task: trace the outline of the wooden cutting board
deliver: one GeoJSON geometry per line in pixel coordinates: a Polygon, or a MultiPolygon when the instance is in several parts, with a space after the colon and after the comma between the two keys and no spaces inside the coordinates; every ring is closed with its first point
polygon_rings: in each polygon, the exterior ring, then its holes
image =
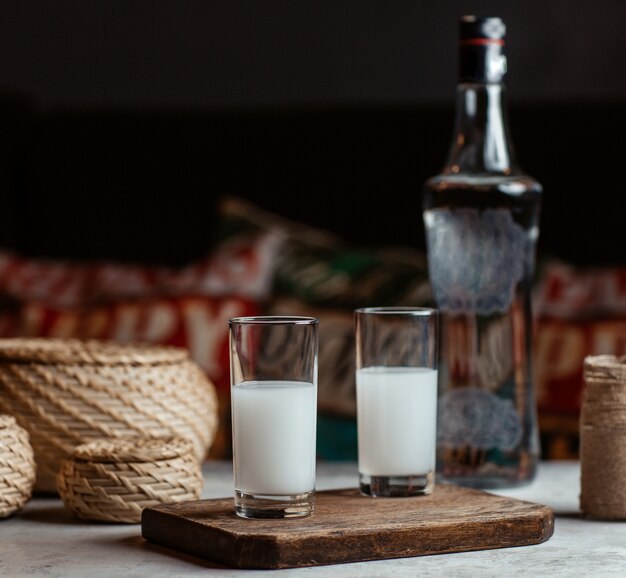
{"type": "Polygon", "coordinates": [[[357,489],[318,492],[316,511],[310,517],[275,520],[246,520],[235,515],[232,498],[207,500],[160,506],[144,509],[142,519],[142,535],[148,541],[225,565],[241,568],[285,568],[415,556],[528,545],[544,542],[553,535],[554,515],[550,507],[447,484],[438,484],[432,495],[407,498],[374,498],[362,496],[357,489]]]}

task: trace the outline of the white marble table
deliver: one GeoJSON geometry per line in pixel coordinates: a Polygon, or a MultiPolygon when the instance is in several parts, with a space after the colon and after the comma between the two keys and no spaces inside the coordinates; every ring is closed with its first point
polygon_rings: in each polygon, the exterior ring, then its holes
{"type": "MultiPolygon", "coordinates": [[[[578,506],[579,468],[576,462],[543,463],[536,481],[528,487],[498,492],[505,495],[550,505],[556,512],[555,534],[549,541],[535,546],[317,567],[274,571],[258,571],[229,569],[147,543],[142,539],[139,525],[117,525],[88,523],[77,521],[58,499],[32,499],[20,514],[0,522],[0,576],[10,578],[28,576],[82,578],[201,576],[245,577],[277,575],[281,578],[331,576],[339,578],[355,577],[504,576],[626,576],[626,523],[589,521],[581,517],[578,506]]],[[[347,463],[323,463],[318,466],[318,489],[351,487],[355,485],[356,465],[347,463]]],[[[231,496],[232,475],[229,463],[210,462],[205,465],[205,486],[203,498],[231,496]]]]}

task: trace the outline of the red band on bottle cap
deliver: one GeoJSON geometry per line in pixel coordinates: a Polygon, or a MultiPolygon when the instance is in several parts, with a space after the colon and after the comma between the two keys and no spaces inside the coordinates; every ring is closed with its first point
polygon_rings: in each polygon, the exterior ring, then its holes
{"type": "Polygon", "coordinates": [[[470,39],[465,39],[461,41],[461,45],[466,46],[468,45],[472,46],[496,45],[503,46],[505,43],[503,39],[479,38],[468,38],[470,39]]]}

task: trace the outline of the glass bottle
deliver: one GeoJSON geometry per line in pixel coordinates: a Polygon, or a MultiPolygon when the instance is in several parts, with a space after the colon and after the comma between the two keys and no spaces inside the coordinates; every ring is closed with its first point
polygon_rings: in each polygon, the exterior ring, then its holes
{"type": "Polygon", "coordinates": [[[531,290],[542,188],[536,180],[524,174],[516,162],[508,130],[503,79],[506,72],[504,49],[506,29],[502,19],[465,16],[460,21],[460,55],[454,135],[446,164],[441,173],[426,181],[424,191],[424,212],[430,276],[434,299],[441,315],[437,468],[438,478],[469,486],[484,488],[506,487],[527,483],[534,477],[539,451],[536,410],[532,381],[531,356],[532,325],[531,314],[531,290]]]}

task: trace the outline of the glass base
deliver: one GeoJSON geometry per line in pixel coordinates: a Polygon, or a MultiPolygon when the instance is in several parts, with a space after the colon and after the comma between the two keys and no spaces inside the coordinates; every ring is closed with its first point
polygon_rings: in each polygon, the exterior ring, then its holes
{"type": "Polygon", "coordinates": [[[406,476],[372,476],[365,474],[359,473],[360,485],[361,492],[366,495],[376,497],[404,497],[424,495],[430,494],[433,491],[435,479],[434,472],[432,471],[425,474],[421,474],[406,476]]]}
{"type": "Polygon", "coordinates": [[[524,477],[488,475],[450,475],[438,474],[438,481],[476,489],[503,489],[521,487],[528,485],[534,480],[531,476],[524,477]]]}
{"type": "Polygon", "coordinates": [[[523,452],[508,461],[501,459],[500,461],[483,459],[482,461],[469,463],[460,459],[454,459],[456,456],[449,451],[440,453],[449,459],[439,459],[437,466],[437,480],[444,482],[453,483],[458,485],[480,489],[495,489],[519,487],[530,484],[534,479],[536,472],[537,457],[533,454],[523,452]]]}
{"type": "Polygon", "coordinates": [[[302,517],[310,515],[314,511],[315,505],[315,490],[311,491],[292,495],[282,495],[260,494],[239,491],[235,489],[235,496],[234,498],[236,514],[244,518],[281,518],[302,517]]]}

